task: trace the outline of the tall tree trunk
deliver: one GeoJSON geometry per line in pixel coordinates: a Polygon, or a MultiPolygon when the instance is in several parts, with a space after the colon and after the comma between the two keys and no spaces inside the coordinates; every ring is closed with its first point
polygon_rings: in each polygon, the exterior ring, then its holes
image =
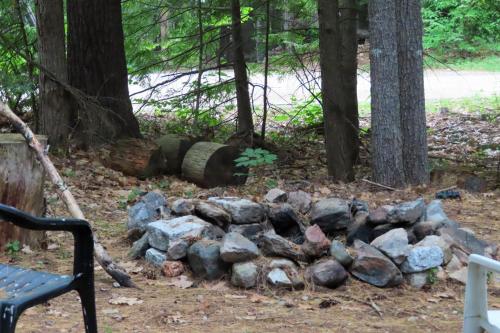
{"type": "Polygon", "coordinates": [[[402,148],[402,137],[399,95],[398,60],[397,39],[396,0],[370,0],[369,5],[370,29],[370,60],[372,125],[372,161],[373,177],[376,182],[392,186],[403,186],[405,182],[402,148]]]}
{"type": "Polygon", "coordinates": [[[68,19],[68,63],[69,81],[71,85],[96,98],[100,107],[93,105],[79,108],[77,117],[78,125],[77,129],[85,144],[89,144],[105,142],[122,137],[140,137],[139,125],[133,114],[129,96],[127,71],[124,44],[124,37],[122,25],[121,0],[70,0],[67,7],[68,19]]]}
{"type": "Polygon", "coordinates": [[[421,14],[421,0],[403,0],[398,2],[397,12],[398,36],[398,47],[399,89],[402,134],[403,142],[403,157],[406,182],[413,185],[429,183],[427,148],[425,104],[423,69],[423,48],[422,44],[423,32],[423,24],[421,14]]]}
{"type": "MultiPolygon", "coordinates": [[[[358,152],[358,131],[356,81],[356,49],[352,47],[356,40],[351,41],[351,24],[356,24],[354,12],[354,22],[347,20],[340,21],[338,0],[318,0],[319,33],[323,107],[325,130],[325,143],[327,155],[327,163],[329,175],[336,181],[348,181],[354,178],[353,166],[356,161],[358,152]]],[[[342,10],[351,15],[350,10],[342,10]]]]}
{"type": "MultiPolygon", "coordinates": [[[[67,82],[67,74],[65,40],[63,0],[36,0],[36,7],[39,59],[41,66],[49,71],[61,82],[67,82]]],[[[65,90],[57,83],[51,80],[45,71],[40,71],[39,77],[40,85],[40,110],[37,120],[37,128],[39,133],[47,135],[48,139],[50,145],[55,146],[65,145],[69,137],[71,126],[71,107],[70,98],[65,90]]]]}
{"type": "Polygon", "coordinates": [[[237,133],[239,137],[243,139],[247,144],[252,145],[252,141],[254,129],[252,113],[248,85],[248,79],[246,65],[243,48],[243,40],[241,23],[240,2],[239,0],[231,0],[232,24],[233,55],[234,57],[234,70],[236,85],[238,116],[238,129],[237,133]]]}
{"type": "Polygon", "coordinates": [[[160,18],[160,47],[162,48],[164,43],[167,41],[169,29],[169,13],[168,8],[163,8],[161,9],[160,18]]]}
{"type": "Polygon", "coordinates": [[[268,109],[268,85],[269,63],[269,41],[271,24],[270,9],[270,4],[271,0],[266,0],[266,18],[265,41],[265,46],[264,55],[265,59],[264,68],[264,81],[263,104],[263,115],[261,131],[261,137],[263,141],[265,140],[266,128],[268,109]]]}

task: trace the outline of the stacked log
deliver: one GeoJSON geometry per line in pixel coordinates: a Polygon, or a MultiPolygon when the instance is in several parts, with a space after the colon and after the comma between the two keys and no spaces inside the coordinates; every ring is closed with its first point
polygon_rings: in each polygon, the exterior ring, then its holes
{"type": "Polygon", "coordinates": [[[183,160],[188,150],[190,149],[194,142],[188,138],[172,134],[166,134],[160,138],[155,141],[158,145],[161,151],[164,155],[168,161],[166,173],[169,174],[177,175],[181,174],[183,160]]]}

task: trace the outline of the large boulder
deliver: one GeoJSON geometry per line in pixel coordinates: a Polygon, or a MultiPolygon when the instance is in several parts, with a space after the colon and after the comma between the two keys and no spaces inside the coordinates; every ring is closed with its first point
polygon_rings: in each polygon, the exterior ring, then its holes
{"type": "Polygon", "coordinates": [[[442,201],[440,200],[433,200],[427,205],[425,213],[425,221],[440,222],[446,221],[449,219],[448,218],[443,208],[442,201]]]}
{"type": "Polygon", "coordinates": [[[145,260],[151,264],[157,267],[162,267],[164,263],[167,259],[166,257],[166,253],[153,248],[151,248],[146,251],[145,256],[145,260]]]}
{"type": "Polygon", "coordinates": [[[255,224],[251,224],[239,225],[231,224],[228,229],[228,232],[234,232],[238,233],[242,235],[253,242],[256,243],[265,230],[265,225],[260,223],[253,223],[255,224]]]}
{"type": "Polygon", "coordinates": [[[356,239],[357,239],[362,241],[368,243],[373,239],[373,226],[368,223],[368,212],[360,211],[355,214],[353,222],[348,225],[347,229],[347,233],[346,244],[351,246],[356,239]]]}
{"type": "Polygon", "coordinates": [[[402,283],[403,277],[398,267],[378,250],[374,247],[356,239],[354,243],[354,248],[356,252],[355,260],[351,266],[350,271],[353,276],[363,281],[378,287],[390,287],[398,285],[402,283]]]}
{"type": "Polygon", "coordinates": [[[470,253],[475,254],[486,256],[491,256],[496,253],[497,248],[495,244],[490,244],[487,242],[479,239],[472,234],[464,230],[450,227],[438,229],[438,234],[448,243],[453,246],[454,245],[464,249],[470,253]]]}
{"type": "Polygon", "coordinates": [[[221,278],[229,270],[230,266],[228,263],[224,262],[220,256],[220,242],[209,240],[200,240],[192,245],[188,250],[188,262],[195,276],[209,280],[213,280],[221,278]]]}
{"type": "Polygon", "coordinates": [[[287,202],[295,209],[299,212],[303,214],[307,213],[310,209],[312,201],[312,198],[310,194],[306,192],[300,190],[298,191],[294,191],[289,193],[287,202]]]}
{"type": "Polygon", "coordinates": [[[233,264],[232,269],[231,282],[234,286],[247,289],[255,287],[257,285],[258,269],[257,265],[252,262],[242,262],[233,264]]]}
{"type": "Polygon", "coordinates": [[[416,244],[414,245],[417,246],[436,246],[440,247],[443,252],[444,257],[443,260],[443,264],[447,264],[452,258],[453,255],[450,244],[446,242],[443,238],[435,235],[429,235],[424,238],[416,244]]]}
{"type": "Polygon", "coordinates": [[[274,256],[287,258],[291,259],[295,261],[307,261],[306,256],[302,252],[299,246],[278,235],[272,231],[268,231],[261,236],[259,240],[259,244],[264,255],[269,256],[274,256]]]}
{"type": "Polygon", "coordinates": [[[226,210],[231,214],[232,219],[232,223],[237,224],[245,224],[260,223],[266,220],[266,211],[263,206],[259,204],[249,200],[235,197],[226,197],[222,198],[218,197],[212,197],[207,200],[220,206],[226,210]]]}
{"type": "Polygon", "coordinates": [[[334,259],[345,267],[349,267],[352,263],[353,262],[353,258],[349,253],[343,243],[337,240],[333,240],[331,243],[330,250],[330,254],[334,259]]]}
{"type": "Polygon", "coordinates": [[[274,188],[270,190],[269,190],[267,194],[265,195],[264,200],[270,203],[273,203],[286,202],[288,197],[286,192],[278,188],[274,188]]]}
{"type": "Polygon", "coordinates": [[[410,251],[406,259],[400,267],[402,272],[407,273],[413,273],[425,271],[432,268],[437,267],[442,265],[444,256],[443,252],[439,246],[420,246],[418,247],[413,247],[410,251]]]}
{"type": "Polygon", "coordinates": [[[160,219],[170,214],[167,206],[167,202],[163,195],[156,192],[149,192],[142,197],[136,204],[128,208],[128,221],[127,226],[129,230],[136,229],[145,230],[147,225],[152,222],[160,219]]]}
{"type": "Polygon", "coordinates": [[[314,225],[307,228],[305,232],[305,240],[301,247],[304,254],[312,258],[316,258],[320,257],[328,251],[330,247],[331,242],[325,235],[321,229],[318,225],[314,225]]]}
{"type": "Polygon", "coordinates": [[[224,230],[227,230],[227,228],[231,222],[231,215],[224,209],[217,205],[210,202],[202,201],[196,201],[194,211],[196,215],[204,220],[216,225],[224,230]]]}
{"type": "Polygon", "coordinates": [[[169,246],[167,250],[167,259],[173,261],[179,260],[185,258],[187,255],[187,251],[190,245],[191,245],[191,241],[186,239],[178,239],[171,241],[173,242],[169,242],[169,246]]]}
{"type": "Polygon", "coordinates": [[[341,285],[347,278],[348,274],[342,265],[335,260],[331,259],[322,259],[309,266],[306,272],[306,276],[309,281],[316,285],[325,287],[330,288],[335,288],[341,285]]]}
{"type": "Polygon", "coordinates": [[[284,237],[289,239],[299,244],[303,242],[304,228],[302,222],[295,212],[293,208],[290,204],[286,204],[271,205],[269,208],[269,220],[277,234],[284,237]]]}
{"type": "Polygon", "coordinates": [[[394,209],[394,206],[386,205],[379,207],[372,211],[370,211],[369,218],[370,219],[368,219],[371,224],[376,225],[384,224],[388,223],[388,213],[394,209]]]}
{"type": "Polygon", "coordinates": [[[168,220],[160,220],[149,224],[147,228],[149,235],[149,244],[158,250],[167,251],[170,243],[178,239],[199,239],[203,238],[214,239],[220,236],[219,229],[207,222],[195,216],[188,215],[168,220]]]}
{"type": "Polygon", "coordinates": [[[191,199],[180,198],[171,203],[171,208],[172,212],[176,215],[182,216],[187,215],[191,215],[194,213],[195,205],[195,200],[191,199]]]}
{"type": "Polygon", "coordinates": [[[327,234],[331,234],[339,230],[346,229],[351,221],[351,211],[349,201],[337,198],[330,198],[326,199],[323,199],[314,204],[311,211],[311,224],[316,224],[327,234]]]}
{"type": "Polygon", "coordinates": [[[401,264],[406,258],[410,250],[407,233],[405,229],[401,228],[396,228],[398,229],[393,229],[386,233],[378,237],[371,242],[370,244],[379,250],[397,264],[401,264]]]}
{"type": "Polygon", "coordinates": [[[387,221],[390,223],[405,223],[412,224],[416,222],[421,219],[425,212],[426,206],[422,197],[418,199],[413,201],[407,202],[402,203],[395,206],[392,210],[388,212],[387,217],[387,221]]]}
{"type": "Polygon", "coordinates": [[[248,261],[252,259],[257,258],[260,254],[259,250],[255,244],[240,234],[231,232],[232,233],[228,233],[223,237],[221,245],[220,252],[221,257],[224,261],[232,263],[248,261]]]}

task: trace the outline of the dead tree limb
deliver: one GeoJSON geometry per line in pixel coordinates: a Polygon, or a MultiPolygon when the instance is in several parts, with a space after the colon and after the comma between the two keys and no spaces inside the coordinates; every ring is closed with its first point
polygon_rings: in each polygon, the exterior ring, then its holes
{"type": "MultiPolygon", "coordinates": [[[[4,116],[25,139],[29,147],[34,151],[37,158],[44,168],[55,187],[58,194],[73,217],[84,220],[86,219],[78,204],[62,178],[48,156],[46,152],[29,127],[5,104],[0,101],[0,115],[4,116]]],[[[101,244],[94,232],[93,236],[94,246],[94,255],[97,261],[107,273],[117,281],[121,286],[128,287],[137,287],[123,268],[116,264],[101,244]]]]}

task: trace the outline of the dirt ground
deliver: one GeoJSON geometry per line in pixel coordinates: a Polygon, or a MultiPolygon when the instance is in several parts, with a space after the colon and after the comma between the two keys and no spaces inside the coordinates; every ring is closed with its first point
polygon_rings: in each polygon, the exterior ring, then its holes
{"type": "MultiPolygon", "coordinates": [[[[441,280],[425,290],[417,291],[405,285],[396,288],[380,289],[358,281],[351,277],[344,286],[335,290],[313,290],[308,286],[305,291],[279,292],[272,290],[246,291],[233,288],[225,281],[195,283],[192,288],[182,289],[141,261],[133,262],[125,256],[131,243],[126,237],[126,203],[134,189],[163,191],[170,200],[176,197],[205,197],[211,195],[241,195],[258,200],[264,195],[269,177],[275,179],[278,186],[286,190],[301,188],[310,191],[315,199],[328,196],[353,197],[368,201],[371,207],[423,196],[427,202],[432,199],[436,190],[456,184],[458,175],[440,175],[430,187],[408,189],[404,191],[382,191],[360,180],[348,185],[336,185],[326,180],[324,166],[305,168],[312,161],[296,158],[294,164],[284,165],[277,170],[267,170],[250,180],[249,184],[240,188],[220,188],[204,190],[170,176],[146,181],[139,181],[104,168],[97,160],[96,155],[75,151],[70,158],[54,158],[85,213],[109,252],[131,272],[134,281],[141,289],[114,288],[113,282],[100,268],[96,267],[96,290],[98,321],[101,332],[239,332],[457,332],[461,330],[464,293],[464,286],[450,280],[441,280]]],[[[478,237],[500,244],[500,194],[490,182],[487,192],[474,194],[462,192],[462,200],[445,200],[444,206],[448,216],[474,231],[478,237]]],[[[46,304],[29,309],[20,318],[17,332],[84,332],[78,295],[67,294],[46,304]]],[[[24,251],[11,255],[1,252],[0,261],[62,273],[70,273],[72,261],[72,243],[70,235],[53,233],[48,236],[49,249],[45,251],[24,251]]],[[[47,183],[48,214],[52,216],[68,216],[64,207],[47,183]]],[[[495,278],[489,288],[490,307],[500,308],[500,287],[495,278]]]]}

